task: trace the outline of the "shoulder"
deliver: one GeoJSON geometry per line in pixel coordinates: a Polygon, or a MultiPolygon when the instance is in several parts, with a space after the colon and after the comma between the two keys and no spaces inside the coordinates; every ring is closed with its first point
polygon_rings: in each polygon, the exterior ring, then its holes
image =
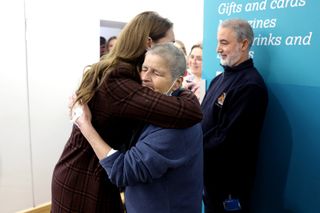
{"type": "Polygon", "coordinates": [[[211,82],[211,84],[217,81],[222,78],[223,78],[223,73],[224,72],[220,73],[213,78],[211,82]]]}
{"type": "Polygon", "coordinates": [[[223,73],[221,73],[219,74],[212,79],[209,85],[207,93],[211,88],[212,88],[216,86],[217,82],[221,81],[219,79],[223,78],[223,73]]]}
{"type": "Polygon", "coordinates": [[[112,79],[119,79],[124,78],[129,79],[133,79],[136,81],[140,81],[140,77],[137,68],[131,64],[125,63],[119,63],[119,64],[114,67],[114,68],[110,73],[109,78],[112,79]]]}
{"type": "Polygon", "coordinates": [[[199,135],[203,134],[202,133],[202,128],[200,123],[199,123],[187,128],[162,128],[158,126],[152,125],[148,125],[145,129],[141,135],[141,138],[152,135],[156,137],[164,137],[168,138],[171,137],[175,137],[179,136],[188,139],[188,138],[192,139],[192,136],[199,135]]]}
{"type": "Polygon", "coordinates": [[[255,67],[251,67],[253,68],[249,68],[242,71],[240,75],[241,75],[240,79],[241,79],[238,85],[238,88],[259,88],[262,90],[267,90],[266,87],[266,85],[262,76],[259,72],[255,67]]]}
{"type": "Polygon", "coordinates": [[[117,92],[119,88],[122,92],[122,89],[127,88],[132,92],[131,90],[134,88],[139,89],[141,88],[141,79],[138,72],[136,68],[129,64],[129,65],[124,64],[120,64],[112,68],[110,69],[112,69],[109,74],[107,78],[103,83],[102,85],[102,89],[105,90],[109,91],[113,93],[117,92]]]}

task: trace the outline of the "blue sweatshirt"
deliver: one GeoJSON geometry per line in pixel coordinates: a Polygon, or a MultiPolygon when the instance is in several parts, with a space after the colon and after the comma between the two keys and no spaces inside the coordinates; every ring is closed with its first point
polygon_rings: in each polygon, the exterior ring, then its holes
{"type": "Polygon", "coordinates": [[[125,153],[117,152],[108,157],[101,160],[100,163],[107,172],[111,182],[121,187],[126,186],[125,194],[127,213],[200,213],[201,209],[203,182],[203,163],[202,134],[201,125],[198,124],[192,127],[184,129],[165,129],[151,125],[147,126],[138,140],[137,144],[125,153]]]}

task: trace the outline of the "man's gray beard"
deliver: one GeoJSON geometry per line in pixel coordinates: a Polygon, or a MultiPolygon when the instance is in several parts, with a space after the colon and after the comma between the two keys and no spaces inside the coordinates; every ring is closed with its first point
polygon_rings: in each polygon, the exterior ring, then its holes
{"type": "Polygon", "coordinates": [[[220,61],[221,65],[226,66],[232,67],[236,62],[238,62],[241,57],[241,54],[239,50],[236,54],[233,54],[226,60],[221,59],[221,57],[220,57],[220,61]]]}

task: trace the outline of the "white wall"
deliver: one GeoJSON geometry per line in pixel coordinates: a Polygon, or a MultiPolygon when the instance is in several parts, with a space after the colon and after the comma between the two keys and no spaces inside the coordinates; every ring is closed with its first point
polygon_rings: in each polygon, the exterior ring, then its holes
{"type": "Polygon", "coordinates": [[[99,11],[100,19],[105,20],[110,20],[114,21],[127,22],[136,15],[141,12],[148,10],[156,11],[161,15],[171,20],[174,24],[174,28],[176,39],[183,41],[185,43],[188,53],[192,45],[202,40],[203,30],[203,0],[134,0],[124,0],[112,1],[100,0],[99,5],[99,11]]]}
{"type": "Polygon", "coordinates": [[[60,0],[50,1],[36,0],[28,0],[26,6],[27,13],[28,59],[28,78],[29,86],[30,118],[33,172],[34,178],[34,185],[35,203],[38,204],[46,202],[50,200],[50,185],[52,170],[60,155],[63,147],[67,140],[70,130],[71,125],[68,121],[67,101],[72,92],[76,87],[80,79],[84,66],[97,61],[99,56],[99,21],[97,16],[89,11],[95,11],[97,6],[94,1],[60,0]]]}
{"type": "Polygon", "coordinates": [[[175,23],[176,38],[185,42],[188,49],[193,43],[202,39],[202,7],[203,3],[196,0],[182,1],[169,1],[165,0],[151,1],[133,1],[129,0],[113,1],[111,7],[110,1],[86,0],[81,1],[75,0],[14,0],[14,1],[0,1],[0,25],[1,29],[0,40],[0,93],[1,97],[0,114],[0,213],[9,213],[41,204],[50,200],[50,187],[52,170],[60,155],[70,133],[71,125],[68,120],[68,111],[67,107],[68,97],[77,86],[85,65],[96,62],[99,57],[99,46],[100,20],[108,20],[126,22],[139,13],[145,10],[155,10],[175,23]]]}
{"type": "Polygon", "coordinates": [[[67,114],[67,107],[68,97],[77,85],[80,79],[84,66],[97,61],[99,57],[99,37],[100,29],[98,16],[93,11],[97,11],[97,3],[91,0],[83,1],[71,0],[67,1],[59,0],[52,1],[30,0],[25,1],[26,9],[23,0],[1,1],[0,10],[1,31],[0,38],[0,65],[1,69],[0,88],[1,101],[0,108],[0,189],[0,213],[14,212],[50,201],[50,186],[53,167],[58,159],[70,133],[70,125],[67,114]]]}
{"type": "Polygon", "coordinates": [[[109,38],[113,36],[118,36],[119,32],[120,34],[121,29],[119,28],[113,28],[101,26],[100,29],[100,35],[104,37],[106,40],[107,42],[109,38]]]}
{"type": "Polygon", "coordinates": [[[32,184],[30,143],[29,136],[28,111],[27,77],[26,69],[25,34],[24,7],[23,0],[18,0],[14,1],[0,1],[0,24],[1,28],[0,41],[0,98],[0,178],[0,212],[13,212],[15,203],[13,201],[19,201],[19,206],[25,208],[31,205],[33,200],[32,195],[32,184]]]}

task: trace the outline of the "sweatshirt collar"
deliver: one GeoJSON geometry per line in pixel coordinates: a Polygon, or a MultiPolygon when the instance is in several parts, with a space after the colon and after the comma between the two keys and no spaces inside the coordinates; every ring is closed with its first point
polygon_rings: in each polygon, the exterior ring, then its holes
{"type": "Polygon", "coordinates": [[[232,73],[243,70],[249,68],[253,67],[253,62],[252,58],[249,58],[249,59],[245,61],[234,67],[225,66],[221,65],[223,68],[226,74],[227,73],[232,73]]]}

